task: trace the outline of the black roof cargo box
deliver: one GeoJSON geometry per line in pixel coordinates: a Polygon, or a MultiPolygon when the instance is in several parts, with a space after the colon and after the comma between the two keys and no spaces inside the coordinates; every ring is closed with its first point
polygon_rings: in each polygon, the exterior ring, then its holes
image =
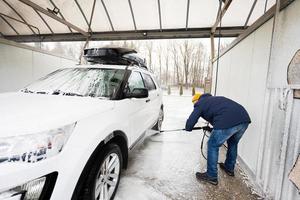
{"type": "Polygon", "coordinates": [[[84,52],[84,57],[88,62],[93,63],[105,64],[122,65],[132,65],[134,64],[147,69],[146,65],[143,59],[142,59],[136,55],[137,53],[135,50],[126,48],[110,48],[107,47],[103,48],[95,48],[85,49],[84,52]]]}

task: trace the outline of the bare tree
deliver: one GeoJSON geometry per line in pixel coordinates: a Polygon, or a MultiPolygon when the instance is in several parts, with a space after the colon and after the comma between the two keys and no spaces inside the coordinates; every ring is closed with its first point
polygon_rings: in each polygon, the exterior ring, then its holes
{"type": "Polygon", "coordinates": [[[179,85],[181,83],[180,74],[179,56],[178,53],[178,44],[174,43],[172,43],[172,47],[171,50],[174,64],[175,68],[175,70],[174,70],[176,74],[176,84],[179,85]]]}
{"type": "Polygon", "coordinates": [[[159,80],[161,84],[162,82],[162,47],[159,43],[159,46],[157,48],[158,59],[159,65],[159,80]]]}
{"type": "Polygon", "coordinates": [[[181,55],[183,62],[184,73],[185,83],[185,87],[188,88],[188,81],[190,69],[191,61],[191,54],[193,49],[191,43],[187,40],[185,40],[183,44],[180,48],[181,55]]]}
{"type": "Polygon", "coordinates": [[[152,41],[148,41],[146,44],[147,56],[148,57],[147,60],[147,64],[149,68],[149,69],[153,71],[154,69],[152,67],[152,57],[153,45],[152,41]]]}
{"type": "Polygon", "coordinates": [[[169,48],[167,47],[165,54],[165,64],[166,68],[165,79],[165,83],[168,87],[169,77],[169,48]]]}

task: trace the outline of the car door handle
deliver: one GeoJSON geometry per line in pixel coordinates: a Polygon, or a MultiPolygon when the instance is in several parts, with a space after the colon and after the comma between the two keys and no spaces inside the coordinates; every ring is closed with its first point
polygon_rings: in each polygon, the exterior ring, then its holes
{"type": "Polygon", "coordinates": [[[146,103],[150,102],[150,99],[146,99],[146,103]]]}

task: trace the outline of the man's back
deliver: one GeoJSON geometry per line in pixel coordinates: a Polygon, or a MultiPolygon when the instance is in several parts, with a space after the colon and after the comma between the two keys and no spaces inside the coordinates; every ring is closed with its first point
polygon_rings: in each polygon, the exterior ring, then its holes
{"type": "Polygon", "coordinates": [[[249,116],[247,112],[244,107],[234,101],[222,96],[212,96],[209,94],[203,94],[196,104],[194,106],[194,110],[187,122],[187,126],[189,126],[189,122],[194,125],[195,119],[194,118],[199,116],[203,118],[214,126],[214,129],[227,129],[242,123],[250,123],[251,121],[249,116]]]}

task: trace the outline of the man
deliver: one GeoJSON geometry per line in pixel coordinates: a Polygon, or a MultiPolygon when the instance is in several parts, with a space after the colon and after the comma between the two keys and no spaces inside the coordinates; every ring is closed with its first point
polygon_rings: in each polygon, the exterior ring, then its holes
{"type": "Polygon", "coordinates": [[[230,176],[234,176],[234,169],[236,161],[238,145],[239,141],[243,135],[251,121],[249,116],[244,107],[230,99],[220,96],[213,96],[210,94],[204,94],[196,93],[191,101],[194,103],[194,109],[187,121],[185,131],[191,131],[198,120],[201,117],[210,123],[213,127],[208,143],[207,158],[207,171],[204,173],[196,172],[196,178],[200,181],[208,182],[215,185],[218,185],[218,170],[217,166],[218,162],[219,148],[226,140],[228,147],[225,163],[220,163],[220,168],[226,172],[230,176]]]}

